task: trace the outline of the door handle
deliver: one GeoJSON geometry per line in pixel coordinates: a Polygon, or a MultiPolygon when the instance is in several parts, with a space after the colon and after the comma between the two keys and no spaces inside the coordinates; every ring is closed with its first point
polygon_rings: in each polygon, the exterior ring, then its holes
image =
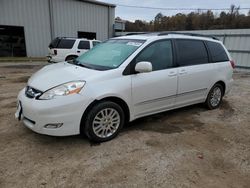
{"type": "Polygon", "coordinates": [[[77,53],[80,53],[80,51],[77,51],[77,53]]]}
{"type": "Polygon", "coordinates": [[[172,72],[169,72],[168,76],[172,77],[177,75],[178,74],[174,71],[170,71],[172,72]]]}
{"type": "Polygon", "coordinates": [[[185,69],[181,69],[179,73],[180,75],[187,74],[187,71],[185,69]]]}

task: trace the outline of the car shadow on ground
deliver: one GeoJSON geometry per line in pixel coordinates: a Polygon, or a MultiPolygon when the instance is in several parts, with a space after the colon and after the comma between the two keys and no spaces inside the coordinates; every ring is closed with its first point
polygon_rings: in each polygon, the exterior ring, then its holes
{"type": "Polygon", "coordinates": [[[194,105],[177,109],[160,113],[138,119],[130,123],[126,126],[124,127],[124,131],[122,132],[127,132],[135,130],[156,132],[166,134],[180,133],[186,130],[197,130],[201,128],[204,124],[204,123],[200,121],[198,117],[200,113],[206,111],[207,109],[201,104],[198,104],[194,105]]]}
{"type": "MultiPolygon", "coordinates": [[[[184,132],[182,131],[187,130],[197,129],[203,126],[203,123],[197,119],[192,116],[197,115],[201,112],[206,111],[206,109],[203,105],[199,104],[195,105],[178,109],[165,112],[145,117],[141,118],[129,123],[123,127],[121,134],[126,134],[134,130],[148,131],[164,133],[167,134],[184,132]]],[[[39,134],[27,129],[34,138],[41,144],[52,144],[52,145],[64,143],[70,145],[76,143],[88,144],[91,146],[95,146],[100,144],[89,141],[87,137],[83,135],[56,137],[39,134]]]]}
{"type": "MultiPolygon", "coordinates": [[[[207,111],[207,109],[202,103],[194,105],[177,109],[156,114],[138,119],[127,124],[123,128],[120,134],[122,135],[127,134],[132,131],[147,131],[160,133],[165,134],[169,134],[180,133],[186,131],[198,131],[203,128],[204,124],[199,117],[201,113],[207,111]]],[[[86,136],[82,135],[68,136],[58,137],[43,135],[34,132],[30,130],[26,130],[29,131],[33,141],[35,140],[41,144],[50,145],[64,144],[69,145],[79,144],[83,145],[96,146],[100,145],[100,143],[96,143],[89,140],[86,136]]],[[[232,112],[232,108],[226,100],[224,100],[220,109],[224,111],[224,110],[232,112]]]]}

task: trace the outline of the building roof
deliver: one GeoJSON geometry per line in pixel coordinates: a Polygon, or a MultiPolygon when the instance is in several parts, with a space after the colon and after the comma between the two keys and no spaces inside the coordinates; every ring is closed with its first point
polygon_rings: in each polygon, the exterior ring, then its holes
{"type": "Polygon", "coordinates": [[[99,1],[93,0],[79,0],[81,1],[93,4],[106,6],[111,7],[116,7],[116,5],[114,4],[107,3],[99,1]]]}

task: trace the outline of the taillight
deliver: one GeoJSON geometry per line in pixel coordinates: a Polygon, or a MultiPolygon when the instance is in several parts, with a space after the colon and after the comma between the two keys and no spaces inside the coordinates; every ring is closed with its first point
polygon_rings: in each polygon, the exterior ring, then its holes
{"type": "Polygon", "coordinates": [[[231,65],[234,70],[235,67],[235,62],[232,60],[230,60],[231,65]]]}
{"type": "Polygon", "coordinates": [[[57,55],[57,50],[54,50],[54,54],[57,55]]]}

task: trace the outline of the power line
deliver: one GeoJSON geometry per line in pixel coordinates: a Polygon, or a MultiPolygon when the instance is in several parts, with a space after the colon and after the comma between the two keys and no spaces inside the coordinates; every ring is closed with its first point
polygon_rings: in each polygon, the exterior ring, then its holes
{"type": "MultiPolygon", "coordinates": [[[[124,7],[134,8],[143,9],[161,10],[188,10],[190,11],[195,10],[207,11],[208,10],[231,10],[231,8],[182,8],[166,7],[154,7],[142,6],[128,5],[120,4],[116,4],[117,6],[124,7]]],[[[242,8],[237,8],[240,10],[250,10],[250,8],[244,7],[242,8]]]]}

